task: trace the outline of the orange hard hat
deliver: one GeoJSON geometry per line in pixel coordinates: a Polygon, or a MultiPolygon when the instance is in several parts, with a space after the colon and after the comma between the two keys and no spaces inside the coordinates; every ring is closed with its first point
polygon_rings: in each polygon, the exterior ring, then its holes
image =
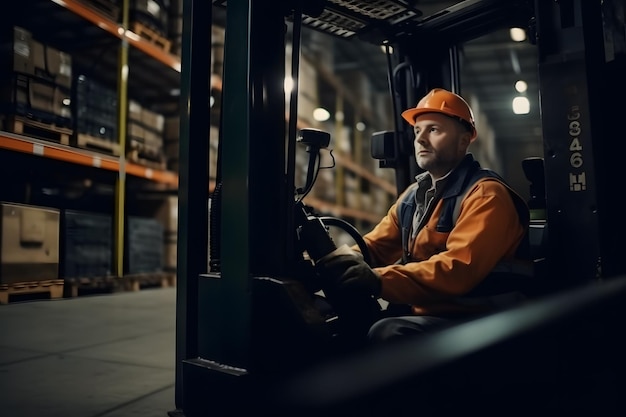
{"type": "Polygon", "coordinates": [[[422,114],[436,112],[460,119],[468,124],[472,131],[472,141],[477,135],[473,113],[469,105],[461,96],[441,88],[433,89],[419,101],[415,108],[408,109],[402,113],[402,117],[411,125],[415,125],[416,117],[422,114]]]}

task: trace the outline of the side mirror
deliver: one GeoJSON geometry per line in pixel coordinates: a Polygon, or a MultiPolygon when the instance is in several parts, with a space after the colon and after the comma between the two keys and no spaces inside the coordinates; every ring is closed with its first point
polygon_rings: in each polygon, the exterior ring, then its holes
{"type": "Polygon", "coordinates": [[[382,131],[373,133],[371,143],[371,156],[375,159],[383,161],[384,160],[392,160],[396,158],[394,140],[395,142],[395,132],[387,131],[382,131]]]}

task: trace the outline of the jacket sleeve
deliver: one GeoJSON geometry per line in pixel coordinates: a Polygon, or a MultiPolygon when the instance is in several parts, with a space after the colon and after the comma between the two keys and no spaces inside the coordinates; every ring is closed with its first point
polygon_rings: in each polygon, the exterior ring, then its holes
{"type": "MultiPolygon", "coordinates": [[[[389,209],[387,213],[377,225],[369,232],[363,236],[365,242],[371,256],[373,267],[394,264],[401,260],[403,251],[402,244],[401,226],[397,215],[398,205],[403,199],[408,191],[408,188],[400,196],[397,200],[389,209]]],[[[359,250],[358,246],[354,246],[353,249],[359,250]]]]}
{"type": "Polygon", "coordinates": [[[401,230],[395,212],[397,205],[394,204],[380,222],[375,226],[373,230],[363,236],[370,253],[373,267],[379,266],[393,264],[399,261],[402,256],[401,230]]]}
{"type": "MultiPolygon", "coordinates": [[[[460,214],[455,226],[449,234],[436,232],[436,225],[442,205],[440,202],[428,223],[419,233],[412,249],[414,258],[424,260],[400,265],[383,266],[375,269],[383,278],[381,297],[390,302],[423,305],[460,296],[468,292],[483,280],[499,261],[513,258],[516,249],[523,237],[526,227],[521,224],[514,204],[507,188],[499,182],[491,180],[483,180],[476,184],[462,202],[460,214]]],[[[386,219],[385,228],[389,223],[394,224],[392,220],[386,219]]],[[[388,244],[384,238],[376,240],[388,244]]]]}

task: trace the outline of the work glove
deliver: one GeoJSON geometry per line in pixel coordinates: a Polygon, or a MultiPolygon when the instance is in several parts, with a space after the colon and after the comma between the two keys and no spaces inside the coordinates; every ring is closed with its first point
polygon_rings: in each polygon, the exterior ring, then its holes
{"type": "Polygon", "coordinates": [[[377,298],[380,296],[382,284],[381,277],[365,262],[361,253],[353,250],[346,245],[343,245],[329,254],[323,257],[316,262],[315,267],[316,271],[323,281],[324,292],[331,297],[337,297],[341,299],[351,298],[354,296],[372,296],[377,298]]]}

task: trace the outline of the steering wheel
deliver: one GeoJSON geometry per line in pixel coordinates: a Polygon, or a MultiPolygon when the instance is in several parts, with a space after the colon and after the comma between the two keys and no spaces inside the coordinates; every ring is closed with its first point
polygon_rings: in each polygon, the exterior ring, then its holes
{"type": "Polygon", "coordinates": [[[354,239],[362,254],[366,263],[371,266],[371,256],[368,248],[363,238],[357,229],[353,225],[346,221],[342,219],[328,216],[324,216],[319,218],[325,226],[334,226],[339,228],[346,232],[354,239]]]}

